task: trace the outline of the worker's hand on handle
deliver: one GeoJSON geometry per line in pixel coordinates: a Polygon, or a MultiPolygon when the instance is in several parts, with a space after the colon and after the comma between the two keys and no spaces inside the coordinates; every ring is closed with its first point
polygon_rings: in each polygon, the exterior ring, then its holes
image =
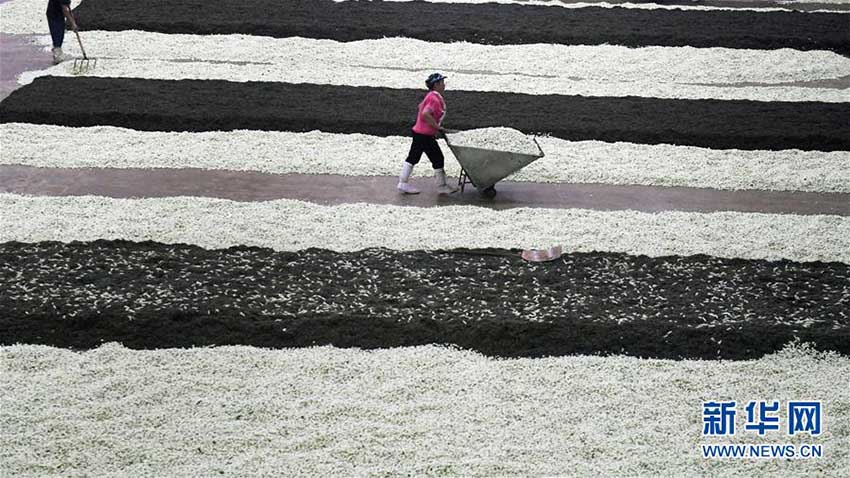
{"type": "Polygon", "coordinates": [[[71,28],[74,32],[78,32],[78,27],[70,8],[64,5],[62,7],[64,14],[68,21],[71,28]]]}

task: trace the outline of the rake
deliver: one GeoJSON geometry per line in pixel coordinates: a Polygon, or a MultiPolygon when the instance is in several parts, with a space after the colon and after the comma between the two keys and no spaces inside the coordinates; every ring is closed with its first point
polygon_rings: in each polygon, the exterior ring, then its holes
{"type": "Polygon", "coordinates": [[[76,36],[82,52],[83,58],[75,58],[72,70],[74,74],[81,74],[96,68],[97,62],[97,58],[91,58],[87,57],[86,53],[82,44],[79,33],[75,31],[76,36]]]}

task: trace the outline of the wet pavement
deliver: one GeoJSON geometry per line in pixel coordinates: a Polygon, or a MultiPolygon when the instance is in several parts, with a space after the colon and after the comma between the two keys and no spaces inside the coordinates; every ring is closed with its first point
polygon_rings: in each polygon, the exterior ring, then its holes
{"type": "Polygon", "coordinates": [[[432,177],[417,178],[413,183],[423,191],[418,195],[402,195],[395,189],[396,177],[377,176],[303,175],[295,174],[279,175],[263,173],[193,169],[67,169],[20,166],[0,166],[0,192],[33,195],[62,196],[96,195],[117,198],[154,198],[184,196],[219,198],[240,201],[261,201],[279,199],[295,199],[321,204],[367,203],[425,207],[456,205],[472,205],[496,209],[524,207],[541,208],[577,208],[603,210],[633,210],[651,212],[674,210],[700,212],[730,211],[808,215],[823,214],[850,216],[850,194],[770,191],[727,191],[699,188],[515,182],[503,182],[496,185],[498,193],[494,199],[483,198],[474,187],[468,185],[465,191],[442,197],[436,194],[432,177]]]}
{"type": "Polygon", "coordinates": [[[5,98],[13,91],[18,88],[17,77],[22,73],[26,71],[41,70],[52,66],[52,57],[49,51],[45,51],[44,47],[33,43],[42,35],[15,35],[0,33],[0,101],[5,98]]]}

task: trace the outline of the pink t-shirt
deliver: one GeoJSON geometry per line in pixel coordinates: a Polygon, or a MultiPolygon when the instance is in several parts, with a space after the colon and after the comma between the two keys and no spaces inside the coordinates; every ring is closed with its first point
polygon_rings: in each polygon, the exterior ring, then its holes
{"type": "Polygon", "coordinates": [[[431,136],[435,136],[439,131],[430,126],[425,120],[423,116],[424,111],[430,112],[439,125],[444,119],[446,107],[445,102],[441,95],[435,91],[430,91],[425,97],[418,107],[418,113],[416,122],[413,128],[413,132],[420,134],[431,136]]]}

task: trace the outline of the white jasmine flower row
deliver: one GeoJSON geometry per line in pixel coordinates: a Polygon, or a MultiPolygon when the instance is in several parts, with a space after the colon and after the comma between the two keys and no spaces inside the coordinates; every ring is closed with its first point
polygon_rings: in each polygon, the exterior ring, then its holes
{"type": "MultiPolygon", "coordinates": [[[[585,2],[574,0],[424,0],[433,3],[468,3],[472,4],[493,3],[506,4],[537,5],[568,8],[585,8],[589,7],[638,9],[651,10],[669,10],[702,11],[723,10],[767,12],[776,11],[793,11],[796,4],[805,4],[809,3],[828,4],[840,6],[849,4],[848,0],[778,0],[774,3],[783,4],[779,6],[751,7],[702,5],[689,5],[686,0],[681,0],[681,4],[635,3],[625,2],[621,3],[615,2],[593,1],[585,2]]],[[[826,8],[817,10],[813,12],[835,12],[844,13],[845,10],[832,10],[826,8]]],[[[404,2],[415,1],[417,0],[385,0],[383,1],[404,2]]],[[[357,1],[355,0],[333,0],[338,2],[345,1],[357,1]]]]}
{"type": "Polygon", "coordinates": [[[187,476],[252,475],[338,476],[450,474],[476,476],[515,475],[634,476],[659,473],[684,477],[705,472],[732,478],[768,475],[805,476],[814,470],[812,460],[707,460],[700,457],[700,445],[711,443],[818,443],[826,454],[815,463],[819,473],[839,477],[846,468],[847,424],[846,387],[850,359],[834,354],[820,354],[799,346],[753,361],[676,361],[613,357],[572,357],[496,360],[471,352],[434,346],[367,351],[326,347],[270,351],[246,346],[139,351],[108,343],[98,349],[82,352],[32,345],[0,346],[0,387],[4,392],[0,456],[10,476],[77,475],[187,476]],[[761,437],[744,428],[748,400],[775,399],[787,407],[787,400],[815,398],[822,403],[823,433],[814,440],[806,435],[786,437],[783,431],[761,437]],[[703,439],[702,402],[737,400],[736,437],[703,439]]]}
{"type": "Polygon", "coordinates": [[[320,205],[294,200],[279,200],[264,202],[238,202],[212,198],[181,197],[150,199],[117,199],[91,196],[71,197],[36,197],[0,193],[0,242],[89,241],[100,239],[151,240],[167,243],[184,243],[214,249],[238,245],[258,246],[293,251],[314,247],[342,251],[381,247],[397,250],[426,250],[460,248],[545,248],[561,244],[565,251],[608,251],[651,256],[704,254],[730,258],[807,261],[836,261],[850,264],[850,217],[818,215],[811,216],[728,212],[711,213],[610,211],[569,209],[519,208],[499,211],[471,206],[449,206],[429,208],[367,204],[320,205]]]}
{"type": "MultiPolygon", "coordinates": [[[[463,90],[595,96],[631,96],[692,99],[742,99],[762,101],[803,101],[850,102],[847,89],[807,83],[850,76],[850,59],[825,51],[802,52],[789,49],[767,51],[718,48],[666,47],[627,48],[616,46],[571,46],[547,44],[492,46],[463,43],[442,44],[399,38],[350,42],[296,38],[280,39],[242,35],[172,35],[134,31],[106,32],[84,32],[91,56],[101,58],[97,68],[84,73],[92,76],[161,79],[218,79],[232,81],[265,81],[401,88],[423,88],[423,80],[431,71],[442,71],[450,77],[450,89],[463,90]]],[[[24,73],[19,81],[25,84],[42,75],[73,76],[72,63],[66,63],[43,70],[24,73]]],[[[75,41],[65,45],[71,55],[82,56],[75,41]]]]}

